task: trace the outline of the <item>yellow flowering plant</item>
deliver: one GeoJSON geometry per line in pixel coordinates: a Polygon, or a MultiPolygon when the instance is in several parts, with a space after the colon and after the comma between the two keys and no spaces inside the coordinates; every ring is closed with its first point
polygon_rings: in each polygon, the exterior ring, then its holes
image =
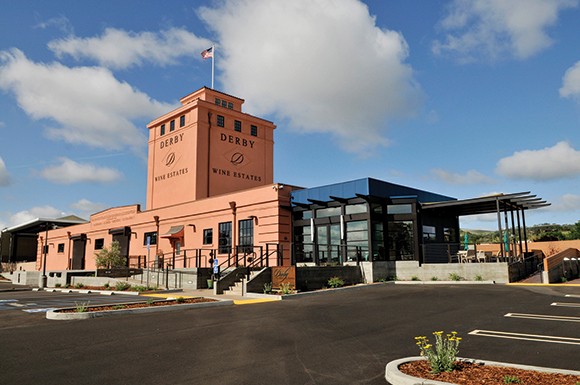
{"type": "Polygon", "coordinates": [[[458,347],[462,338],[457,336],[457,332],[454,331],[449,334],[445,334],[445,337],[443,331],[432,332],[435,337],[435,345],[433,346],[429,341],[426,336],[421,336],[415,337],[416,345],[419,347],[421,356],[426,357],[430,365],[432,373],[439,373],[444,371],[449,372],[455,368],[455,362],[457,358],[458,351],[458,347]]]}

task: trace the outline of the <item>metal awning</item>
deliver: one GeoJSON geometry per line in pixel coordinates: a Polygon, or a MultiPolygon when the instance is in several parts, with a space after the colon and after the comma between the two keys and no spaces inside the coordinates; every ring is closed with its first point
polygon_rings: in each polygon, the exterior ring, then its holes
{"type": "Polygon", "coordinates": [[[551,204],[546,201],[536,197],[536,195],[530,195],[530,192],[519,192],[521,193],[503,194],[499,194],[475,198],[461,200],[437,202],[423,203],[422,210],[435,211],[443,210],[446,212],[458,216],[476,215],[481,214],[497,213],[499,207],[500,211],[523,210],[529,210],[548,206],[551,204]]]}
{"type": "Polygon", "coordinates": [[[179,225],[175,226],[173,226],[164,234],[160,236],[163,238],[182,238],[184,234],[184,225],[179,225]]]}

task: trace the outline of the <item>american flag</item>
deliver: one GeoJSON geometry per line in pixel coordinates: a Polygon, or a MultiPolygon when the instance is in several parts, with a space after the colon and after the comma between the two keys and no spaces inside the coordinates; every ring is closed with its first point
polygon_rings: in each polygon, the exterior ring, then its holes
{"type": "Polygon", "coordinates": [[[201,55],[203,59],[213,58],[213,47],[211,47],[201,52],[201,55]]]}

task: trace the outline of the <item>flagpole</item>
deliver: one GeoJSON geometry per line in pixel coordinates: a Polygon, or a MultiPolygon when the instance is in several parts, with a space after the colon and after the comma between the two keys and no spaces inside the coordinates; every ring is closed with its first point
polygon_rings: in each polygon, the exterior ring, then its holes
{"type": "Polygon", "coordinates": [[[214,64],[216,52],[215,51],[215,45],[212,45],[212,73],[211,84],[211,88],[214,89],[214,64]]]}

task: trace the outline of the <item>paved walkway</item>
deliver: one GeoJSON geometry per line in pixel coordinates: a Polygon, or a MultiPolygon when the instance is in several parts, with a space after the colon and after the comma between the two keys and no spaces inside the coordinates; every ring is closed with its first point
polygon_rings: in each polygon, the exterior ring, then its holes
{"type": "Polygon", "coordinates": [[[195,290],[189,289],[183,289],[185,290],[174,292],[163,293],[147,294],[143,294],[143,296],[156,297],[160,298],[179,297],[189,298],[194,297],[202,297],[220,299],[229,299],[234,301],[234,304],[239,305],[251,304],[269,302],[276,301],[279,299],[273,298],[252,298],[244,297],[239,295],[231,294],[215,295],[212,289],[199,289],[195,290]]]}

